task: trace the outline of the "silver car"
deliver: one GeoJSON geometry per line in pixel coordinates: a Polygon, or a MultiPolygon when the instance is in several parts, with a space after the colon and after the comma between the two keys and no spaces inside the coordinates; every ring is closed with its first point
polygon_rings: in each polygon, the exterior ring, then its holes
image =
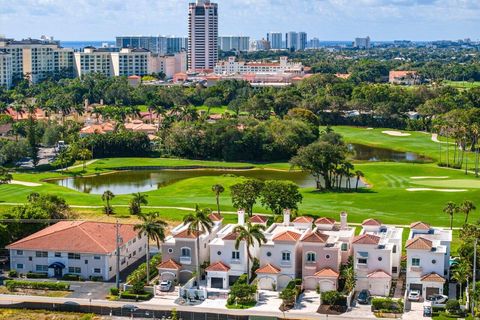
{"type": "Polygon", "coordinates": [[[160,286],[160,291],[165,292],[169,292],[171,290],[172,286],[172,281],[168,280],[164,280],[166,281],[162,281],[159,286],[160,286]]]}

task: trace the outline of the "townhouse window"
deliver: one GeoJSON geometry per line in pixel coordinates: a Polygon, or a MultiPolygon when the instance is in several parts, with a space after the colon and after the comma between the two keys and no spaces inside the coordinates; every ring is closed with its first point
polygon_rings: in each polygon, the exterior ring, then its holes
{"type": "Polygon", "coordinates": [[[365,258],[358,258],[357,260],[357,264],[361,264],[363,265],[367,264],[367,259],[365,258]]]}
{"type": "Polygon", "coordinates": [[[101,273],[101,269],[99,268],[95,268],[94,271],[94,273],[98,273],[96,274],[101,273]]]}
{"type": "Polygon", "coordinates": [[[23,255],[23,250],[17,250],[16,253],[18,255],[23,255]]]}
{"type": "Polygon", "coordinates": [[[46,265],[36,265],[36,269],[35,267],[36,272],[48,272],[48,266],[46,265]]]}
{"type": "Polygon", "coordinates": [[[68,259],[71,260],[80,260],[81,258],[80,254],[76,253],[68,253],[68,259]]]}
{"type": "Polygon", "coordinates": [[[100,260],[101,259],[100,256],[94,256],[94,260],[100,260]]]}
{"type": "Polygon", "coordinates": [[[191,257],[191,249],[189,248],[182,248],[181,251],[181,256],[184,257],[191,257]]]}
{"type": "Polygon", "coordinates": [[[112,271],[112,267],[110,265],[109,270],[110,271],[112,271]]]}
{"type": "Polygon", "coordinates": [[[88,260],[84,260],[84,263],[87,264],[88,264],[88,260]]]}
{"type": "Polygon", "coordinates": [[[348,244],[346,243],[342,243],[341,246],[341,251],[347,251],[348,249],[348,244]]]}
{"type": "Polygon", "coordinates": [[[59,252],[55,252],[54,256],[56,257],[60,257],[63,255],[59,252]]]}
{"type": "Polygon", "coordinates": [[[412,261],[411,259],[412,266],[420,266],[420,259],[418,258],[412,258],[412,261]]]}
{"type": "Polygon", "coordinates": [[[392,249],[392,253],[396,253],[397,251],[397,247],[395,244],[392,249]]]}
{"type": "Polygon", "coordinates": [[[392,267],[392,273],[395,274],[398,272],[398,267],[392,267]]]}
{"type": "Polygon", "coordinates": [[[48,252],[42,251],[36,251],[36,253],[35,253],[37,258],[43,258],[48,257],[48,252]]]}
{"type": "Polygon", "coordinates": [[[28,259],[29,261],[33,261],[33,257],[29,256],[28,259]]]}
{"type": "Polygon", "coordinates": [[[223,253],[221,251],[217,251],[217,255],[221,256],[220,255],[223,253]]]}
{"type": "Polygon", "coordinates": [[[81,268],[79,267],[69,267],[68,270],[69,273],[76,274],[80,274],[81,272],[81,268]]]}
{"type": "Polygon", "coordinates": [[[18,269],[23,269],[24,268],[23,264],[17,264],[16,267],[18,269]]]}
{"type": "Polygon", "coordinates": [[[232,260],[240,260],[240,252],[238,251],[232,251],[232,260]]]}
{"type": "Polygon", "coordinates": [[[316,254],[312,252],[308,252],[306,256],[306,262],[308,263],[312,263],[316,262],[316,254]]]}
{"type": "Polygon", "coordinates": [[[284,251],[286,252],[282,252],[282,261],[285,262],[290,262],[291,260],[291,253],[288,251],[284,251]]]}

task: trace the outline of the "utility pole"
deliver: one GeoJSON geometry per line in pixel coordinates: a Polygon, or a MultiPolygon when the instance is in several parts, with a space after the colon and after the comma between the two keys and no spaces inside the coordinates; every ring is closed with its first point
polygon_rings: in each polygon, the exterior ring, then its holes
{"type": "MultiPolygon", "coordinates": [[[[474,252],[473,271],[473,275],[472,292],[472,296],[475,297],[476,284],[476,280],[477,256],[477,244],[478,240],[476,237],[474,244],[474,252]]],[[[475,310],[474,312],[475,306],[475,300],[473,297],[472,302],[472,316],[474,316],[475,310]]]]}
{"type": "Polygon", "coordinates": [[[119,223],[117,218],[116,223],[116,288],[119,289],[120,289],[120,242],[119,227],[119,223]]]}

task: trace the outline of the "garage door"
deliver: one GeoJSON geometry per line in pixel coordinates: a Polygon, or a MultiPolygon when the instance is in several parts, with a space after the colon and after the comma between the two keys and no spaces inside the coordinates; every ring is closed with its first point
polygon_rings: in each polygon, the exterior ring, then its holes
{"type": "Polygon", "coordinates": [[[388,284],[384,281],[370,281],[370,293],[373,295],[380,296],[384,296],[388,294],[388,291],[386,287],[387,285],[388,284]]]}
{"type": "Polygon", "coordinates": [[[427,287],[426,290],[426,297],[428,297],[432,295],[439,294],[440,292],[439,288],[427,287]]]}
{"type": "Polygon", "coordinates": [[[214,288],[219,289],[223,289],[223,278],[211,278],[211,287],[214,288]]]}
{"type": "Polygon", "coordinates": [[[417,290],[421,292],[422,292],[423,288],[423,285],[421,284],[416,284],[412,283],[412,285],[411,283],[409,287],[411,291],[412,290],[417,290]]]}
{"type": "Polygon", "coordinates": [[[258,285],[261,290],[273,290],[274,283],[274,279],[273,279],[269,277],[261,277],[263,278],[259,278],[258,285]]]}
{"type": "Polygon", "coordinates": [[[323,292],[332,291],[336,291],[334,284],[332,281],[324,280],[319,282],[320,287],[320,291],[323,292]]]}
{"type": "Polygon", "coordinates": [[[165,272],[161,274],[161,280],[165,280],[164,281],[168,280],[173,281],[175,279],[175,275],[173,273],[167,272],[165,272]]]}
{"type": "Polygon", "coordinates": [[[316,290],[318,283],[318,279],[314,277],[304,278],[304,286],[305,290],[316,290]]]}

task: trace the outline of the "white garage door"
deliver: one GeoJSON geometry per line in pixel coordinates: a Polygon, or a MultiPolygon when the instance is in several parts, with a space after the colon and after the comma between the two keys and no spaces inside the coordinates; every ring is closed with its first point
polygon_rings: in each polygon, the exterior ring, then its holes
{"type": "Polygon", "coordinates": [[[319,282],[321,292],[334,291],[336,290],[333,282],[329,280],[324,280],[319,282]]]}
{"type": "Polygon", "coordinates": [[[161,280],[165,280],[164,281],[168,280],[173,281],[175,279],[175,275],[173,273],[167,272],[163,272],[161,275],[161,280]]]}
{"type": "Polygon", "coordinates": [[[305,290],[316,290],[318,283],[318,279],[314,277],[304,278],[304,286],[305,290]]]}
{"type": "Polygon", "coordinates": [[[267,277],[261,277],[260,279],[259,277],[258,285],[259,289],[264,290],[273,290],[274,280],[273,278],[267,277]]]}
{"type": "Polygon", "coordinates": [[[386,296],[388,293],[388,289],[387,287],[388,283],[387,281],[377,280],[375,281],[370,281],[370,293],[373,295],[382,296],[386,296]]]}

